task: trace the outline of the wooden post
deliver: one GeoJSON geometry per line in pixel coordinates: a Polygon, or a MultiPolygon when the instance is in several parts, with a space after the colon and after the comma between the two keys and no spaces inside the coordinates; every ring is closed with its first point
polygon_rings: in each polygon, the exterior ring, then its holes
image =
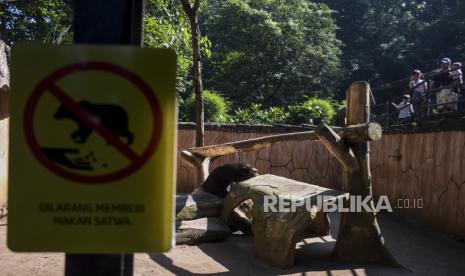
{"type": "MultiPolygon", "coordinates": [[[[362,208],[361,212],[352,212],[342,213],[339,232],[336,244],[333,250],[333,256],[340,261],[346,262],[363,263],[375,263],[396,266],[400,266],[399,264],[386,249],[382,235],[376,219],[376,213],[373,201],[371,198],[368,204],[371,210],[365,210],[362,208]]],[[[343,189],[352,196],[359,196],[363,197],[372,196],[372,192],[369,151],[369,142],[359,142],[348,145],[352,151],[358,165],[356,169],[352,171],[345,169],[345,181],[343,189]]],[[[347,112],[346,125],[352,125],[367,123],[370,119],[370,87],[368,83],[364,82],[354,82],[347,93],[347,112]]],[[[348,208],[351,199],[346,202],[348,208]]]]}
{"type": "MultiPolygon", "coordinates": [[[[74,0],[74,43],[131,45],[142,46],[142,25],[144,0],[74,0]]],[[[108,275],[133,276],[133,254],[66,254],[65,267],[65,275],[70,276],[93,275],[108,275]]]]}
{"type": "Polygon", "coordinates": [[[193,59],[192,71],[193,77],[193,86],[195,94],[196,112],[196,147],[204,147],[204,111],[203,88],[202,76],[201,47],[200,41],[201,37],[199,22],[199,11],[201,0],[194,0],[192,6],[189,0],[180,0],[183,9],[187,16],[188,16],[191,27],[191,39],[193,59]]]}
{"type": "Polygon", "coordinates": [[[142,30],[144,0],[74,0],[74,19],[73,26],[75,43],[96,44],[105,44],[134,45],[141,46],[143,41],[142,30]]]}

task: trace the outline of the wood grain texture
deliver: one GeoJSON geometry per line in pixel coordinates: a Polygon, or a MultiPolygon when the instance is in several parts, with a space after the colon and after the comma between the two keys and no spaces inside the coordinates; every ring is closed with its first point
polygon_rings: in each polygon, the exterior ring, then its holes
{"type": "MultiPolygon", "coordinates": [[[[192,148],[189,151],[200,156],[212,157],[221,156],[238,152],[242,152],[257,151],[267,147],[272,144],[290,141],[318,140],[320,138],[315,131],[308,131],[304,132],[300,132],[279,134],[244,140],[213,145],[204,147],[192,148]]],[[[354,143],[365,141],[373,141],[381,139],[382,133],[381,126],[377,123],[368,123],[364,124],[359,124],[353,125],[343,128],[333,128],[336,132],[349,142],[354,143]]]]}

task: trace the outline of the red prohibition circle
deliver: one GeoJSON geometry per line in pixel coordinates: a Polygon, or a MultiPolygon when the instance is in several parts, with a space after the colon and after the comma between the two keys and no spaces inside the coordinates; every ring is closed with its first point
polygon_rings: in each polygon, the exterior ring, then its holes
{"type": "Polygon", "coordinates": [[[154,92],[148,84],[136,74],[124,68],[113,64],[100,62],[86,62],[73,64],[59,69],[49,75],[36,86],[27,102],[24,114],[24,130],[26,139],[29,146],[35,157],[48,169],[54,173],[66,179],[85,184],[103,184],[119,180],[130,175],[138,170],[145,164],[155,151],[160,141],[163,127],[161,108],[154,92]],[[36,107],[42,95],[52,87],[56,87],[55,83],[60,79],[72,74],[91,70],[102,71],[116,75],[129,81],[142,93],[148,102],[152,112],[153,130],[148,145],[142,154],[131,160],[133,162],[128,166],[115,172],[109,174],[93,176],[83,175],[69,171],[61,167],[51,160],[44,154],[39,145],[34,132],[33,120],[36,107]]]}

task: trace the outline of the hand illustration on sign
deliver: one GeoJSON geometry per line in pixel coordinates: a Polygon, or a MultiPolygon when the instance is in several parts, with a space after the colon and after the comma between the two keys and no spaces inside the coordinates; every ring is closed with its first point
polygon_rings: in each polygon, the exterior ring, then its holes
{"type": "MultiPolygon", "coordinates": [[[[97,122],[107,129],[117,137],[123,136],[126,140],[128,145],[132,144],[135,136],[128,130],[128,116],[126,111],[121,107],[116,105],[102,104],[93,104],[87,101],[80,101],[79,106],[86,112],[97,122]]],[[[92,164],[97,162],[97,159],[92,152],[84,156],[76,156],[81,153],[79,149],[74,149],[46,148],[42,148],[43,153],[51,160],[61,165],[71,169],[84,170],[95,170],[92,164]],[[67,157],[72,154],[76,157],[67,157]]],[[[62,104],[54,115],[55,120],[70,119],[78,125],[78,129],[69,135],[75,143],[84,144],[93,131],[93,130],[74,113],[62,104]]],[[[104,168],[109,165],[103,164],[104,168]]]]}

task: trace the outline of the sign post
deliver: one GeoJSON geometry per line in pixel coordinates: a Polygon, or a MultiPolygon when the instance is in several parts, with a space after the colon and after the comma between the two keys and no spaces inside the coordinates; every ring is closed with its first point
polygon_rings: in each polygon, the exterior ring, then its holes
{"type": "MultiPolygon", "coordinates": [[[[75,43],[105,44],[127,44],[141,46],[143,39],[143,0],[133,0],[129,1],[125,0],[102,0],[98,1],[86,0],[74,0],[74,39],[75,43]]],[[[112,270],[108,274],[127,276],[133,276],[133,254],[107,255],[96,255],[84,254],[80,255],[72,254],[66,254],[65,267],[65,276],[89,275],[98,271],[103,267],[107,267],[112,270]],[[92,271],[83,271],[87,267],[92,271]]]]}
{"type": "Polygon", "coordinates": [[[74,2],[75,14],[74,29],[76,46],[16,45],[12,51],[12,85],[14,93],[11,103],[12,124],[10,132],[9,191],[9,208],[8,246],[15,252],[66,252],[65,275],[121,275],[128,276],[133,274],[133,252],[161,252],[169,250],[173,243],[173,209],[175,174],[176,126],[176,54],[171,50],[141,48],[143,0],[80,0],[74,2]]]}

